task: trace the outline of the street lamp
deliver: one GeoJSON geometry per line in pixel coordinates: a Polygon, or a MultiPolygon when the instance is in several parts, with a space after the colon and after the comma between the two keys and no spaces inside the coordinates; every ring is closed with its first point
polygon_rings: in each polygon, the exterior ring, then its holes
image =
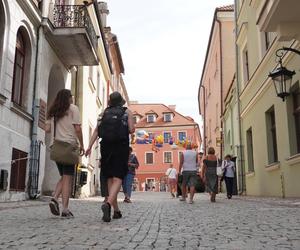
{"type": "Polygon", "coordinates": [[[282,66],[282,59],[284,55],[284,51],[290,51],[300,55],[300,51],[297,50],[292,48],[290,48],[284,47],[277,50],[276,53],[277,58],[279,58],[278,63],[279,61],[279,67],[269,74],[269,77],[271,77],[273,81],[277,96],[281,98],[285,102],[285,98],[290,95],[289,91],[292,83],[292,80],[294,73],[295,75],[295,71],[291,71],[286,68],[282,66]]]}

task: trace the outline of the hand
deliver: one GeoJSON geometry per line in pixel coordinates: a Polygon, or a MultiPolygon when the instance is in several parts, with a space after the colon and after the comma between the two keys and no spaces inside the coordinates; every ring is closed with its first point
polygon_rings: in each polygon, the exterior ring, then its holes
{"type": "Polygon", "coordinates": [[[80,156],[83,156],[85,153],[84,147],[82,146],[80,146],[80,156]]]}
{"type": "Polygon", "coordinates": [[[89,148],[85,151],[85,155],[86,157],[90,156],[91,152],[91,148],[89,148]]]}

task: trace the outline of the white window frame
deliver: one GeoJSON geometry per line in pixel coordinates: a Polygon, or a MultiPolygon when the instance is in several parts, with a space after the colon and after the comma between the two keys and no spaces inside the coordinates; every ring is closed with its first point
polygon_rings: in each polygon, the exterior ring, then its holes
{"type": "Polygon", "coordinates": [[[173,152],[171,151],[164,151],[163,154],[163,163],[169,164],[167,163],[173,163],[173,152]],[[171,161],[170,162],[166,162],[166,159],[165,154],[167,153],[171,153],[171,161]]]}
{"type": "Polygon", "coordinates": [[[147,123],[154,123],[156,120],[156,116],[153,114],[148,114],[147,117],[147,123]],[[149,117],[153,117],[153,121],[149,121],[149,117]]]}
{"type": "Polygon", "coordinates": [[[185,133],[185,140],[187,137],[187,131],[178,131],[177,134],[177,139],[180,140],[179,135],[179,133],[185,133]]]}
{"type": "Polygon", "coordinates": [[[164,122],[172,122],[173,118],[173,114],[171,112],[169,113],[164,113],[164,122]],[[168,116],[170,116],[170,119],[168,120],[165,118],[168,116]]]}
{"type": "Polygon", "coordinates": [[[163,133],[164,143],[169,143],[169,141],[167,142],[165,142],[165,136],[164,138],[165,133],[169,133],[170,134],[170,138],[168,139],[172,138],[172,132],[170,131],[164,131],[163,133]]]}
{"type": "Polygon", "coordinates": [[[145,165],[154,165],[155,160],[154,157],[154,152],[150,151],[146,151],[148,152],[145,152],[145,165]],[[149,154],[150,152],[153,156],[153,162],[151,163],[147,163],[147,154],[149,154]]]}

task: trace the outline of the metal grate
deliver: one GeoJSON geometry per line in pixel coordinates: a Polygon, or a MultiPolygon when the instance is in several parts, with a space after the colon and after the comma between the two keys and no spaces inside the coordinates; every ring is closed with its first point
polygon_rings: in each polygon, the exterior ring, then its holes
{"type": "Polygon", "coordinates": [[[53,21],[52,21],[55,28],[85,28],[93,45],[94,49],[97,49],[97,36],[90,17],[88,11],[87,7],[84,5],[56,5],[54,6],[53,15],[53,21]]]}
{"type": "Polygon", "coordinates": [[[31,148],[30,158],[29,165],[29,169],[28,188],[28,194],[30,199],[34,199],[38,197],[39,195],[38,185],[39,183],[39,179],[40,159],[40,152],[42,141],[32,141],[31,148]]]}

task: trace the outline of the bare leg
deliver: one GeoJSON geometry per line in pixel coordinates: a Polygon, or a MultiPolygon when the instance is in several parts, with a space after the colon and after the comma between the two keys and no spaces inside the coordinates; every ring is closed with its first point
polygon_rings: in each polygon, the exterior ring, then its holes
{"type": "Polygon", "coordinates": [[[191,186],[190,189],[190,201],[193,201],[193,199],[195,191],[195,187],[193,186],[191,186]]]}
{"type": "Polygon", "coordinates": [[[62,187],[63,177],[61,177],[61,178],[58,182],[56,186],[55,192],[54,192],[53,196],[55,200],[58,200],[60,195],[61,195],[62,191],[62,187]]]}
{"type": "Polygon", "coordinates": [[[108,179],[108,183],[109,193],[108,200],[107,202],[111,205],[112,205],[115,211],[119,211],[118,205],[117,202],[117,196],[120,190],[122,184],[122,180],[118,178],[114,177],[108,179]]]}
{"type": "Polygon", "coordinates": [[[186,199],[186,185],[182,185],[182,199],[186,199]]]}
{"type": "Polygon", "coordinates": [[[71,185],[72,177],[74,176],[67,175],[63,175],[62,180],[62,199],[63,211],[69,210],[68,209],[69,201],[71,189],[71,185]]]}

